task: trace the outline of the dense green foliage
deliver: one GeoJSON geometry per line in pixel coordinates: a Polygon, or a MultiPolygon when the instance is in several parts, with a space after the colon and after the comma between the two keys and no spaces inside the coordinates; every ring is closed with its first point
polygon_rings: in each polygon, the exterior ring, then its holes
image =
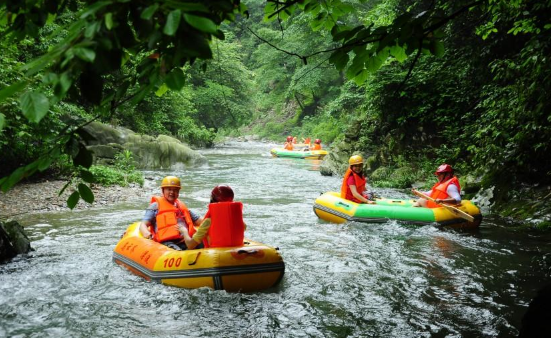
{"type": "Polygon", "coordinates": [[[452,163],[461,174],[474,173],[484,178],[483,183],[506,193],[511,185],[551,183],[551,117],[548,97],[550,90],[551,4],[548,0],[413,1],[269,0],[224,0],[200,2],[111,0],[82,2],[74,0],[25,2],[0,0],[0,62],[0,148],[4,156],[0,176],[11,175],[0,179],[0,186],[5,191],[26,175],[48,168],[56,157],[66,153],[85,174],[92,161],[84,145],[87,136],[80,127],[92,119],[123,126],[148,135],[169,134],[196,146],[211,146],[217,134],[236,135],[251,133],[281,141],[285,135],[320,138],[346,152],[369,155],[372,168],[391,168],[372,173],[382,185],[407,186],[441,162],[452,163]]]}

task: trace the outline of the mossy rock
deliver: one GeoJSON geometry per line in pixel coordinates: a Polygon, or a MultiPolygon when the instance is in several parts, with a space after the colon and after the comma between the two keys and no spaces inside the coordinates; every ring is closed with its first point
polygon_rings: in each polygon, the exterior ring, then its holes
{"type": "Polygon", "coordinates": [[[371,173],[370,178],[369,176],[370,181],[374,182],[381,181],[389,181],[393,172],[391,168],[387,167],[379,167],[371,173]]]}
{"type": "Polygon", "coordinates": [[[18,222],[14,221],[9,221],[5,223],[0,222],[0,261],[4,261],[12,258],[19,254],[27,253],[33,250],[30,244],[30,240],[25,233],[23,228],[18,222]]]}

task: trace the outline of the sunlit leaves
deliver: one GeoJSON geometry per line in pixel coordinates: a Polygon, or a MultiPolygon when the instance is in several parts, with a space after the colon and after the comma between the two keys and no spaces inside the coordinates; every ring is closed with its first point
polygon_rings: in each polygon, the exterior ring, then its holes
{"type": "Polygon", "coordinates": [[[29,121],[38,123],[47,113],[49,109],[49,102],[46,96],[39,92],[29,91],[21,95],[20,100],[20,107],[24,115],[29,121]]]}
{"type": "Polygon", "coordinates": [[[390,54],[400,62],[402,62],[406,60],[407,59],[407,55],[405,52],[404,48],[396,45],[391,47],[390,48],[390,54]]]}
{"type": "Polygon", "coordinates": [[[166,83],[159,87],[159,88],[155,93],[156,96],[161,97],[169,90],[169,88],[166,84],[166,83]]]}

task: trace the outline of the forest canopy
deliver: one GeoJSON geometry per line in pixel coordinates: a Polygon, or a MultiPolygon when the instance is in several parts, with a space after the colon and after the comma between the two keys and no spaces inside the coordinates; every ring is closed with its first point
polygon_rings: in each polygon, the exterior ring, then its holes
{"type": "Polygon", "coordinates": [[[456,164],[461,171],[481,174],[487,184],[549,183],[551,176],[549,89],[551,28],[550,1],[504,0],[468,1],[318,1],[314,0],[248,1],[141,1],[119,0],[89,1],[63,0],[28,1],[4,0],[0,2],[0,42],[3,52],[0,56],[0,146],[3,154],[0,187],[5,192],[23,178],[56,165],[58,160],[70,158],[79,178],[89,183],[92,157],[86,146],[88,136],[82,127],[93,120],[124,126],[148,135],[170,134],[197,146],[212,146],[216,135],[238,130],[274,138],[291,133],[322,137],[325,142],[349,144],[352,151],[373,154],[375,164],[400,167],[404,162],[426,171],[426,166],[445,161],[456,164]]]}

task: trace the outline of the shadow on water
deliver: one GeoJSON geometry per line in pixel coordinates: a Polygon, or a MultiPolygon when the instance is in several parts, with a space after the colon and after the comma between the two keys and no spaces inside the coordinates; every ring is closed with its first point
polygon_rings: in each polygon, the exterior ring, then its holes
{"type": "MultiPolygon", "coordinates": [[[[61,336],[128,337],[132,336],[293,337],[512,337],[518,335],[522,317],[537,290],[550,281],[551,248],[548,234],[514,229],[504,221],[487,215],[478,231],[460,232],[428,226],[418,227],[389,221],[381,224],[349,223],[337,225],[318,220],[312,210],[313,201],[323,192],[340,190],[340,177],[322,177],[310,162],[270,157],[269,150],[274,146],[255,142],[242,143],[230,142],[223,146],[200,152],[209,160],[205,165],[174,171],[146,171],[147,187],[154,194],[162,177],[169,173],[181,177],[183,184],[181,198],[192,209],[200,213],[206,212],[210,191],[216,184],[227,183],[234,189],[237,200],[243,201],[248,238],[279,247],[286,265],[286,275],[278,288],[250,294],[229,293],[204,288],[192,290],[179,289],[145,281],[112,262],[112,250],[129,223],[141,219],[148,200],[116,205],[101,209],[29,216],[24,223],[36,251],[0,267],[0,336],[61,336]]],[[[381,196],[399,198],[411,197],[400,191],[388,189],[376,191],[381,196]]]]}

